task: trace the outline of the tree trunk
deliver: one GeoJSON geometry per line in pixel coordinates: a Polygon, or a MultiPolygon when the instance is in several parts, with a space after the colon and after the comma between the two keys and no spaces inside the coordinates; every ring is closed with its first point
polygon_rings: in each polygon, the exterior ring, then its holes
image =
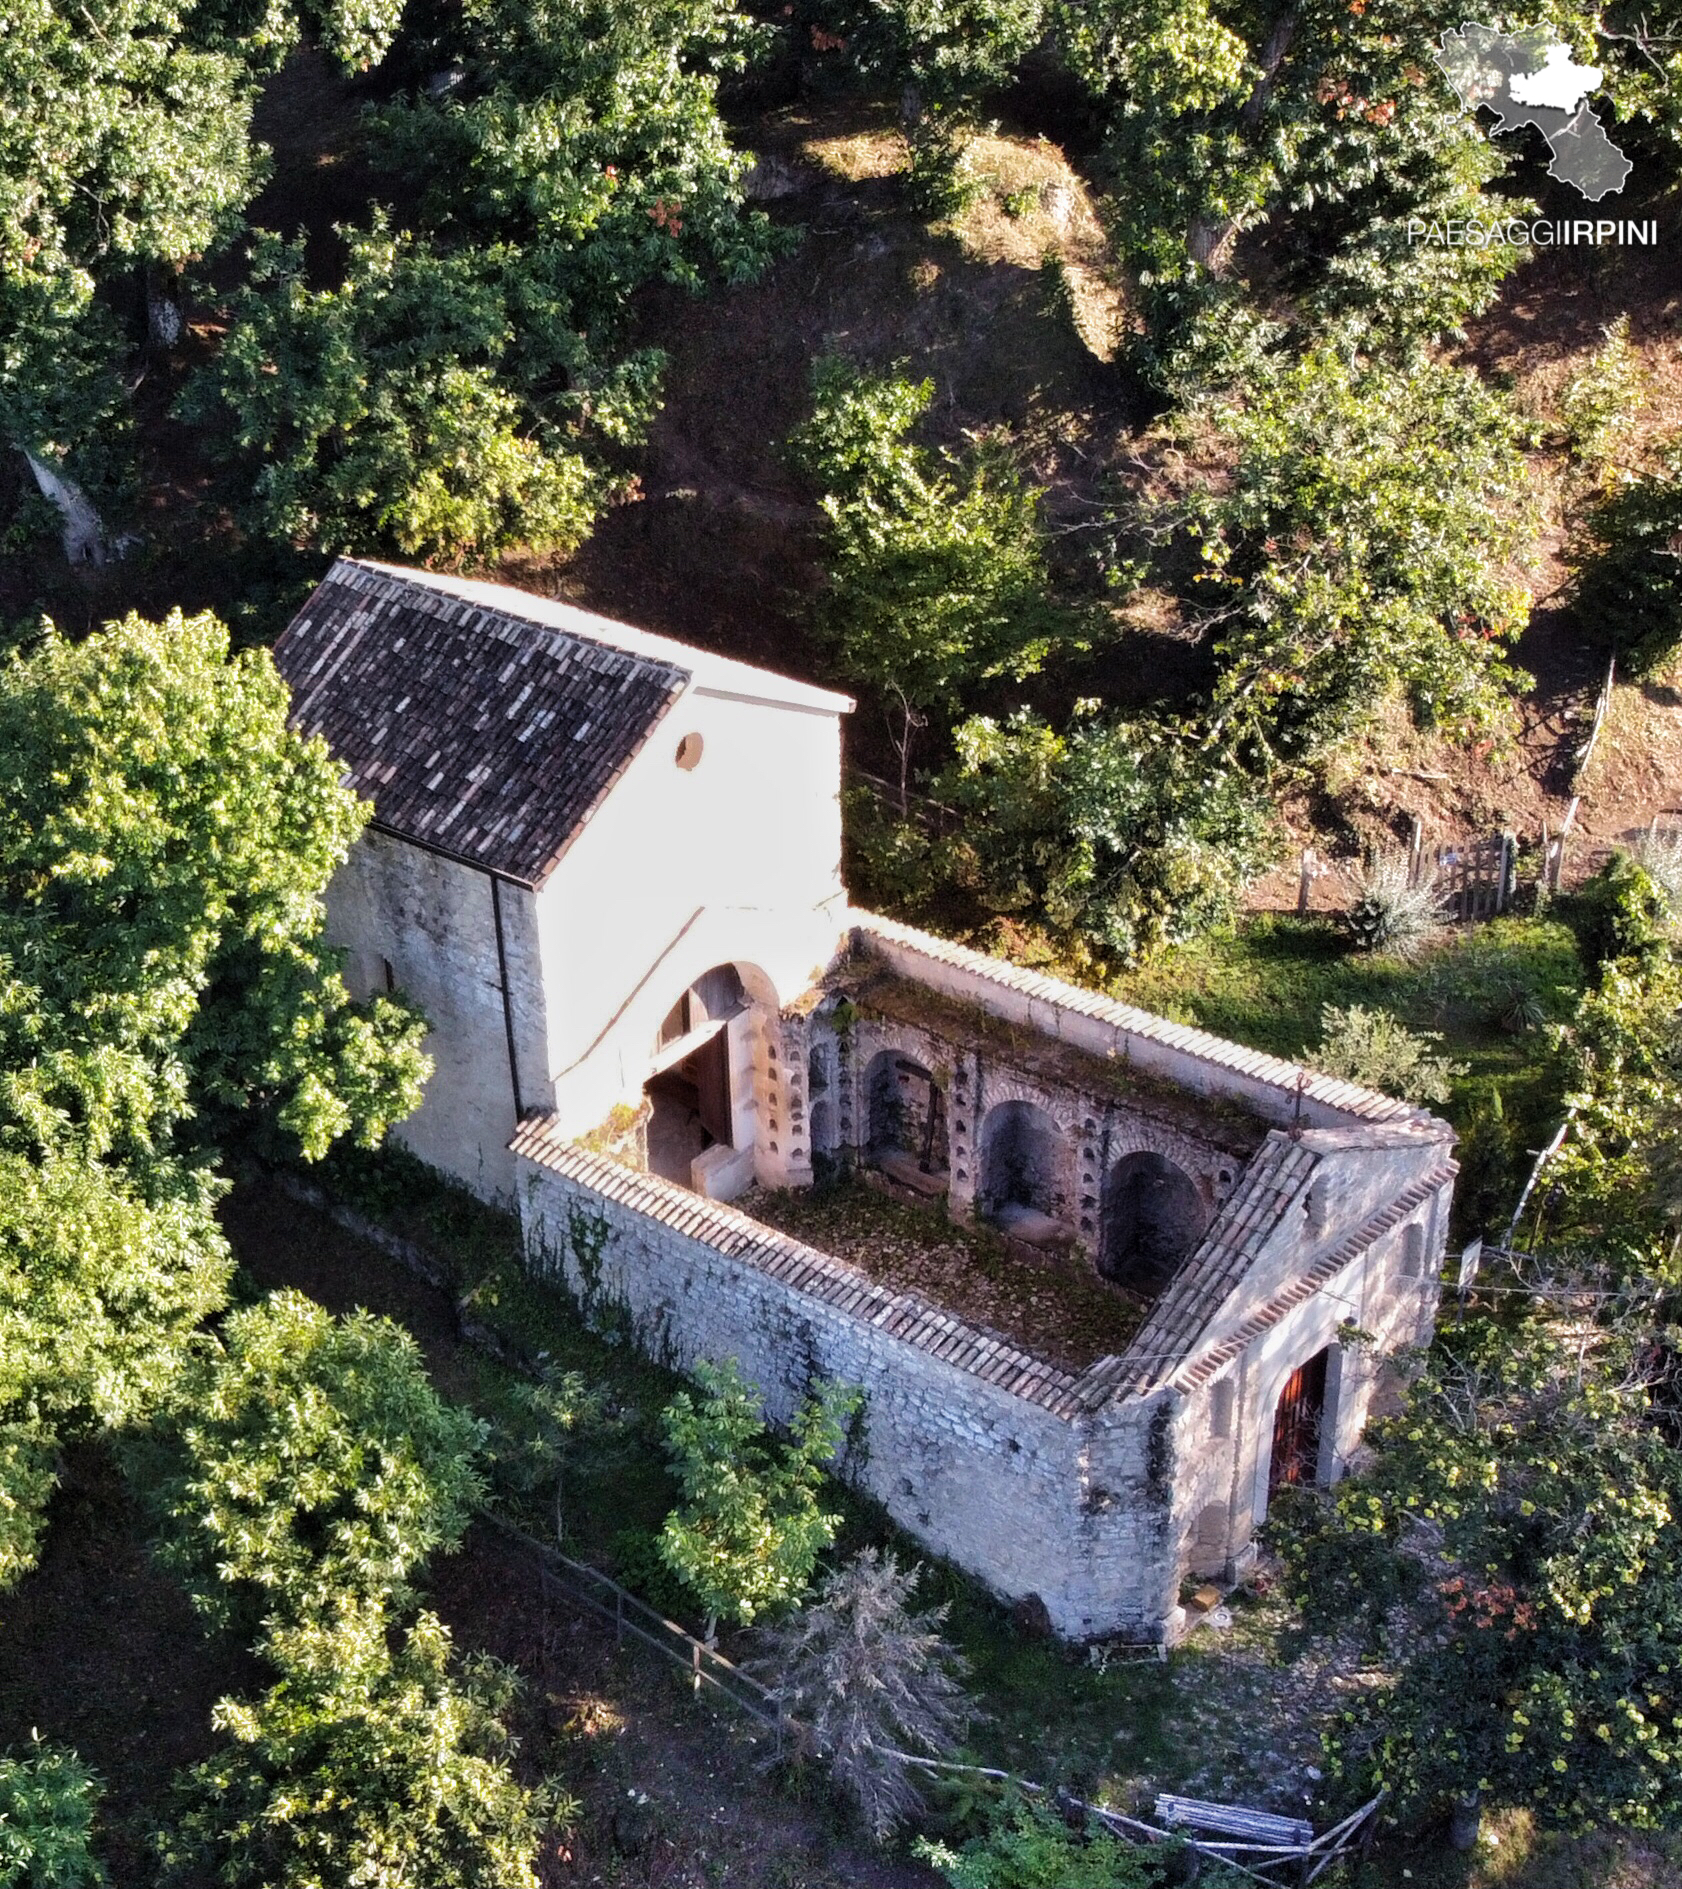
{"type": "Polygon", "coordinates": [[[145,286],[149,342],[154,348],[171,349],[180,341],[185,327],[184,316],[179,296],[178,278],[174,273],[156,269],[147,269],[145,286]]]}
{"type": "Polygon", "coordinates": [[[1450,1819],[1449,1840],[1451,1848],[1460,1853],[1470,1852],[1476,1845],[1481,1829],[1482,1808],[1480,1792],[1474,1791],[1455,1801],[1450,1819]]]}
{"type": "MultiPolygon", "coordinates": [[[[1262,73],[1240,110],[1239,122],[1246,134],[1258,130],[1277,83],[1278,75],[1293,42],[1298,20],[1295,8],[1289,8],[1275,20],[1258,60],[1262,73]]],[[[1217,278],[1224,275],[1230,260],[1231,250],[1242,226],[1240,217],[1232,215],[1221,217],[1196,217],[1187,232],[1187,248],[1192,260],[1217,278]]]]}
{"type": "Polygon", "coordinates": [[[108,546],[102,523],[96,510],[79,486],[64,472],[46,464],[26,449],[22,449],[40,491],[59,511],[63,520],[63,546],[68,561],[73,564],[89,563],[100,567],[106,560],[108,546]]]}

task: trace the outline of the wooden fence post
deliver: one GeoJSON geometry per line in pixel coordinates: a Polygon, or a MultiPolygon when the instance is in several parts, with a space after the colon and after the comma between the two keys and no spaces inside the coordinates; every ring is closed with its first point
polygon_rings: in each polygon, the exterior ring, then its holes
{"type": "Polygon", "coordinates": [[[1306,916],[1310,909],[1311,889],[1316,870],[1316,856],[1313,847],[1306,847],[1301,851],[1296,911],[1298,916],[1306,916]]]}

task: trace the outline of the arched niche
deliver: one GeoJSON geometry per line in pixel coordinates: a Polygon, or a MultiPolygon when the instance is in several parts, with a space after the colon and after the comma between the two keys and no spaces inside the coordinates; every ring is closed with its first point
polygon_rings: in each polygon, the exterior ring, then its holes
{"type": "Polygon", "coordinates": [[[1018,1236],[1041,1240],[1067,1231],[1061,1223],[1066,1209],[1070,1148],[1061,1127],[1047,1111],[1028,1100],[1014,1099],[996,1104],[985,1116],[981,1134],[981,1184],[977,1202],[985,1215],[1018,1236]]]}
{"type": "Polygon", "coordinates": [[[864,1086],[867,1131],[866,1148],[869,1160],[894,1178],[923,1189],[945,1185],[949,1163],[947,1116],[944,1092],[931,1071],[899,1050],[878,1051],[867,1067],[864,1086]]]}
{"type": "Polygon", "coordinates": [[[1152,1299],[1165,1288],[1180,1263],[1201,1239],[1211,1213],[1191,1177],[1173,1161],[1156,1152],[1142,1151],[1128,1155],[1114,1165],[1105,1179],[1098,1267],[1102,1275],[1130,1291],[1152,1299]]]}

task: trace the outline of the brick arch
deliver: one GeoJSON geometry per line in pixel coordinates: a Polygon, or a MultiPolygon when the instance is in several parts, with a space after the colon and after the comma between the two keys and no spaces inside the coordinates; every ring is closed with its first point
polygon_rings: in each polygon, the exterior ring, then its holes
{"type": "Polygon", "coordinates": [[[989,1066],[985,1068],[970,1100],[969,1112],[978,1125],[1000,1104],[1013,1101],[1027,1104],[1040,1110],[1053,1120],[1072,1146],[1080,1139],[1082,1121],[1087,1112],[1079,1097],[1058,1087],[1041,1083],[1012,1071],[989,1066]]]}

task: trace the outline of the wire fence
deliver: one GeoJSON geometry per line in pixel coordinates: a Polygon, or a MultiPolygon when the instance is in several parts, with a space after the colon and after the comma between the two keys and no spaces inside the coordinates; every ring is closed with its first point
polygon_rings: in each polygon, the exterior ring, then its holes
{"type": "MultiPolygon", "coordinates": [[[[1308,1825],[1256,1811],[1166,1796],[1157,1799],[1158,1823],[1151,1823],[1002,1769],[885,1748],[881,1755],[930,1774],[975,1777],[1056,1805],[1062,1815],[1092,1824],[1136,1847],[1169,1844],[1274,1889],[1316,1882],[1336,1861],[1369,1848],[1384,1798],[1378,1797],[1318,1837],[1308,1825]]],[[[775,1758],[806,1745],[803,1725],[788,1713],[777,1693],[596,1568],[577,1561],[491,1510],[482,1510],[482,1518],[534,1562],[545,1601],[562,1597],[612,1624],[620,1645],[627,1637],[654,1650],[686,1673],[697,1696],[707,1687],[773,1734],[775,1758]]]]}

